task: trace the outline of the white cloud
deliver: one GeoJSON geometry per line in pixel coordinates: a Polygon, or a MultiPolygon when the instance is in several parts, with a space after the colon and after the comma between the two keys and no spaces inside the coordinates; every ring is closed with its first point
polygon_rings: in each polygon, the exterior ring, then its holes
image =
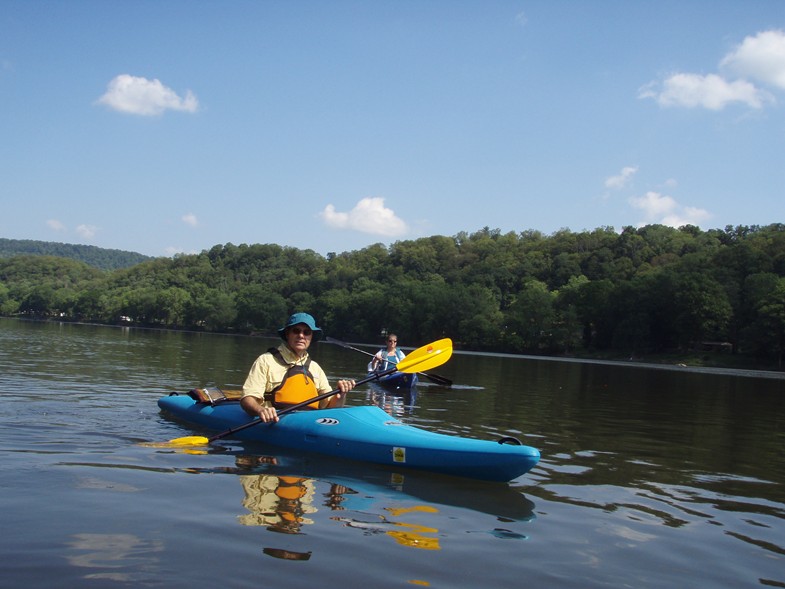
{"type": "Polygon", "coordinates": [[[701,75],[695,74],[679,73],[671,76],[663,81],[661,85],[653,83],[643,88],[639,93],[639,98],[654,98],[661,107],[674,107],[678,106],[690,108],[701,107],[716,111],[721,110],[731,103],[739,102],[754,108],[761,108],[764,104],[772,99],[769,93],[759,89],[753,84],[745,80],[735,80],[731,82],[715,74],[701,75]]]}
{"type": "Polygon", "coordinates": [[[642,210],[644,214],[644,220],[639,225],[656,223],[677,228],[686,225],[694,225],[698,226],[704,221],[710,218],[711,214],[704,209],[680,205],[673,197],[649,190],[645,195],[638,197],[631,197],[628,201],[632,207],[642,210]]]}
{"type": "Polygon", "coordinates": [[[76,232],[80,237],[88,239],[93,237],[97,231],[97,227],[90,225],[82,224],[76,227],[76,232]]]}
{"type": "Polygon", "coordinates": [[[605,187],[611,189],[621,189],[628,185],[632,178],[638,170],[638,166],[627,166],[622,169],[619,175],[608,177],[605,181],[605,187]]]}
{"type": "Polygon", "coordinates": [[[638,197],[632,197],[628,200],[632,206],[645,212],[647,219],[652,219],[663,216],[676,208],[677,204],[673,198],[653,191],[648,191],[644,196],[638,197]]]}
{"type": "Polygon", "coordinates": [[[651,82],[639,90],[638,98],[653,98],[661,107],[672,107],[703,108],[718,111],[733,103],[740,103],[756,109],[762,108],[768,103],[775,103],[775,98],[769,91],[757,86],[750,80],[779,89],[785,89],[785,32],[778,30],[769,30],[748,37],[721,60],[719,65],[724,75],[716,74],[674,73],[662,81],[651,82]]]}
{"type": "Polygon", "coordinates": [[[753,37],[748,37],[721,61],[720,66],[741,77],[755,79],[762,83],[780,88],[785,90],[785,32],[778,30],[772,30],[759,33],[753,37]]]}
{"type": "Polygon", "coordinates": [[[384,198],[378,197],[367,197],[359,201],[350,212],[338,212],[331,203],[319,215],[328,226],[337,229],[348,229],[388,237],[400,236],[407,231],[406,223],[395,215],[394,210],[384,207],[384,198]]]}
{"type": "Polygon", "coordinates": [[[51,229],[58,231],[65,231],[66,229],[65,225],[60,221],[55,219],[51,219],[46,221],[46,225],[51,229]]]}
{"type": "Polygon", "coordinates": [[[144,116],[153,116],[162,114],[166,110],[184,111],[193,113],[198,110],[198,101],[191,91],[187,91],[185,97],[181,98],[171,89],[165,86],[157,79],[150,80],[146,78],[123,74],[117,76],[109,82],[106,93],[96,102],[117,111],[144,116]]]}
{"type": "Polygon", "coordinates": [[[660,222],[661,224],[676,228],[686,225],[692,225],[699,226],[704,222],[711,218],[711,214],[707,210],[694,207],[685,206],[676,211],[663,217],[660,222]]]}
{"type": "Polygon", "coordinates": [[[184,223],[193,227],[197,227],[199,224],[197,217],[193,213],[184,214],[181,219],[184,223]]]}

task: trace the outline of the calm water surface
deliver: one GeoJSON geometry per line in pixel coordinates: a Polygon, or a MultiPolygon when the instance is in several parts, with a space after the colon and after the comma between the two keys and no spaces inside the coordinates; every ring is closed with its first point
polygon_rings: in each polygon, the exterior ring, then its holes
{"type": "MultiPolygon", "coordinates": [[[[159,396],[200,386],[240,387],[253,359],[275,340],[35,322],[0,319],[0,513],[2,517],[0,587],[260,587],[282,582],[288,587],[565,587],[785,587],[785,380],[778,374],[698,371],[457,353],[435,372],[456,382],[451,390],[422,383],[413,397],[398,397],[366,384],[352,393],[349,404],[375,403],[409,423],[441,432],[488,439],[511,435],[542,450],[542,461],[534,470],[509,484],[495,484],[388,469],[222,439],[202,454],[141,445],[197,433],[160,415],[155,402],[159,396]]],[[[331,378],[363,376],[367,358],[357,352],[321,343],[312,352],[331,378]]]]}

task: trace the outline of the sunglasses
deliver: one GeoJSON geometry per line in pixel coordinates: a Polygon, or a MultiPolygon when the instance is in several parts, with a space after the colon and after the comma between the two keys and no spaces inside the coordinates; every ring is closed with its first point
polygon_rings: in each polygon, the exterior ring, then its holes
{"type": "Polygon", "coordinates": [[[313,331],[309,328],[306,328],[292,327],[289,332],[295,335],[303,335],[307,337],[313,336],[312,335],[313,331]]]}
{"type": "Polygon", "coordinates": [[[387,340],[389,344],[390,343],[397,343],[397,340],[394,340],[390,339],[392,340],[387,340]]]}

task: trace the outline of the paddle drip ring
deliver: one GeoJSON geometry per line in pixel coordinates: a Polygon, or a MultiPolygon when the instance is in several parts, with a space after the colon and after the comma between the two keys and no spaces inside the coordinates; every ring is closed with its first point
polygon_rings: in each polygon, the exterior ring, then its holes
{"type": "Polygon", "coordinates": [[[505,444],[516,445],[520,446],[523,445],[521,441],[514,437],[509,436],[507,437],[503,437],[498,440],[499,445],[500,444],[505,444]]]}

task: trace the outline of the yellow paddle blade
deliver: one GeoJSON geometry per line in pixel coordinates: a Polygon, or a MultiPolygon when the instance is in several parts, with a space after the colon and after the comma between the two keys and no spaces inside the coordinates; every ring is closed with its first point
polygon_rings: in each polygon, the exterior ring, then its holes
{"type": "Polygon", "coordinates": [[[196,446],[205,445],[209,444],[209,440],[207,437],[199,436],[185,436],[187,437],[182,437],[171,440],[167,443],[170,445],[181,446],[196,446]]]}
{"type": "Polygon", "coordinates": [[[178,447],[188,447],[208,445],[209,443],[209,439],[202,436],[187,436],[174,439],[167,442],[155,442],[145,443],[142,445],[149,447],[161,448],[178,447]]]}
{"type": "Polygon", "coordinates": [[[441,365],[445,363],[451,357],[453,349],[451,339],[445,338],[426,345],[413,351],[398,363],[396,367],[398,371],[408,373],[426,371],[441,365]]]}

